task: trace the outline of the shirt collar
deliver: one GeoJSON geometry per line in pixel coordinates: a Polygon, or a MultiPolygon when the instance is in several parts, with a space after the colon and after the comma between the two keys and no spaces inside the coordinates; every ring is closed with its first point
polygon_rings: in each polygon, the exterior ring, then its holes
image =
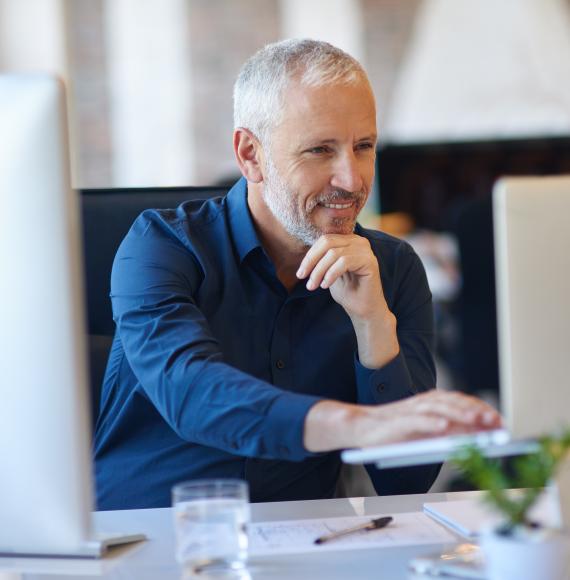
{"type": "Polygon", "coordinates": [[[239,254],[240,262],[242,262],[250,252],[257,248],[263,248],[257,235],[247,201],[247,180],[242,176],[234,185],[228,193],[227,197],[228,215],[235,246],[239,254]]]}

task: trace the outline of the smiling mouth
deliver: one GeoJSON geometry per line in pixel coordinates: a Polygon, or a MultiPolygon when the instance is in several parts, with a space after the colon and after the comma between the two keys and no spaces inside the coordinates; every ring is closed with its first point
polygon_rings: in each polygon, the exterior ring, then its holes
{"type": "Polygon", "coordinates": [[[326,208],[333,209],[339,209],[337,210],[347,209],[353,206],[354,202],[351,202],[342,204],[335,203],[325,203],[319,204],[326,208]]]}

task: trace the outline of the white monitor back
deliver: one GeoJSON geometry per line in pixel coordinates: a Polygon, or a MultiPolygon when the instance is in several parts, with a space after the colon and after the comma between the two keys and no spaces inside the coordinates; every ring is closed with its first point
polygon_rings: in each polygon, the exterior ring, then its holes
{"type": "Polygon", "coordinates": [[[84,316],[80,266],[79,210],[77,196],[70,190],[63,90],[59,82],[46,76],[0,75],[0,447],[0,552],[44,553],[74,551],[88,538],[92,492],[91,485],[84,316]]]}
{"type": "Polygon", "coordinates": [[[506,422],[515,437],[530,437],[546,433],[570,423],[570,176],[555,177],[505,178],[498,181],[494,189],[494,226],[501,394],[501,405],[506,422]]]}

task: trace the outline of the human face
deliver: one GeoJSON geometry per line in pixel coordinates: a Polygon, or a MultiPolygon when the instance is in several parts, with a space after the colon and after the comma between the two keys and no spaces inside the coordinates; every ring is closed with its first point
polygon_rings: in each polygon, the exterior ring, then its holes
{"type": "Polygon", "coordinates": [[[374,172],[376,133],[375,102],[368,83],[362,81],[352,85],[339,85],[311,88],[295,84],[286,91],[283,120],[271,133],[270,152],[265,150],[265,170],[263,188],[263,199],[274,216],[290,236],[306,245],[311,245],[325,233],[348,234],[354,230],[357,217],[370,193],[374,172]]]}

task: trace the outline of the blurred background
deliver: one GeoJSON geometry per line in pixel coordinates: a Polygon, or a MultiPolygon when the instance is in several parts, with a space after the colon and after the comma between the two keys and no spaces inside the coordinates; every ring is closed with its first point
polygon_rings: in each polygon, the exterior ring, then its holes
{"type": "Polygon", "coordinates": [[[150,187],[229,184],[238,176],[231,145],[233,81],[246,58],[265,44],[286,37],[311,37],[330,41],[358,58],[367,70],[377,97],[379,136],[375,189],[362,221],[408,239],[424,260],[436,305],[439,386],[478,394],[496,402],[498,387],[491,194],[494,181],[502,175],[570,173],[570,0],[0,0],[0,71],[50,71],[66,80],[70,110],[73,185],[78,188],[150,187]]]}

